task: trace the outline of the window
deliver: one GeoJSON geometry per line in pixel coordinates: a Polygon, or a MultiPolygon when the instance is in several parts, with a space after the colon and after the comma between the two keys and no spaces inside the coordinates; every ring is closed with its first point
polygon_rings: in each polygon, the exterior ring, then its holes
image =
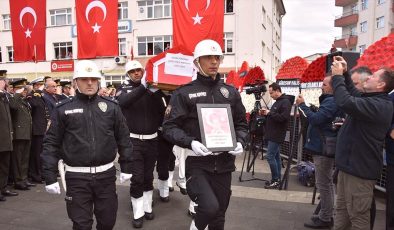
{"type": "Polygon", "coordinates": [[[170,46],[171,48],[172,40],[172,36],[168,35],[169,36],[154,36],[142,37],[138,37],[138,56],[156,55],[162,53],[164,49],[164,47],[170,46]]]}
{"type": "Polygon", "coordinates": [[[265,53],[266,45],[262,40],[262,61],[265,62],[265,53]]]}
{"type": "Polygon", "coordinates": [[[9,62],[13,62],[13,55],[14,53],[13,46],[7,46],[8,60],[9,62]]]}
{"type": "Polygon", "coordinates": [[[118,20],[127,19],[128,17],[128,2],[119,2],[118,5],[118,20]]]}
{"type": "Polygon", "coordinates": [[[224,33],[224,52],[222,53],[233,53],[233,33],[224,33]]]}
{"type": "Polygon", "coordinates": [[[66,8],[68,9],[62,9],[50,10],[51,26],[55,26],[68,25],[72,24],[72,19],[71,8],[66,8]]]}
{"type": "Polygon", "coordinates": [[[233,0],[225,0],[225,5],[224,3],[225,7],[225,13],[232,13],[233,11],[233,0]]]}
{"type": "Polygon", "coordinates": [[[71,59],[72,57],[72,42],[62,42],[58,43],[54,43],[55,59],[71,59]]]}
{"type": "Polygon", "coordinates": [[[350,35],[353,36],[351,35],[356,35],[356,27],[354,26],[350,28],[350,35]]]}
{"type": "Polygon", "coordinates": [[[359,47],[359,51],[362,55],[363,54],[366,48],[366,45],[360,45],[359,47]]]}
{"type": "Polygon", "coordinates": [[[3,24],[4,30],[11,30],[11,21],[10,14],[5,14],[7,15],[3,15],[3,24]]]}
{"type": "Polygon", "coordinates": [[[140,19],[147,19],[166,18],[171,17],[171,0],[156,0],[152,1],[138,1],[138,7],[140,15],[139,14],[140,19]]]}
{"type": "Polygon", "coordinates": [[[367,32],[367,21],[363,21],[365,22],[361,22],[360,25],[360,31],[363,32],[367,32]]]}
{"type": "Polygon", "coordinates": [[[384,26],[384,16],[380,17],[379,16],[376,20],[376,27],[377,29],[385,27],[384,26]]]}
{"type": "Polygon", "coordinates": [[[361,0],[361,8],[362,10],[366,10],[368,7],[368,0],[361,0]]]}
{"type": "Polygon", "coordinates": [[[357,4],[355,4],[351,6],[351,10],[352,14],[358,13],[357,6],[357,4]]]}
{"type": "Polygon", "coordinates": [[[119,38],[118,40],[118,44],[119,56],[124,56],[128,55],[126,53],[126,38],[119,38]]]}
{"type": "Polygon", "coordinates": [[[262,24],[265,29],[266,27],[266,22],[267,24],[266,20],[267,21],[266,11],[263,5],[262,10],[262,24]]]}
{"type": "Polygon", "coordinates": [[[385,4],[385,0],[378,0],[377,3],[379,5],[383,4],[384,2],[385,4]]]}

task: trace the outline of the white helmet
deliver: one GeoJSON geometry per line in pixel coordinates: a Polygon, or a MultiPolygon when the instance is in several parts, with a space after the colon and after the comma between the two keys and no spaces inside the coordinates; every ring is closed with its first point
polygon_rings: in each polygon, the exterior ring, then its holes
{"type": "Polygon", "coordinates": [[[132,61],[128,61],[126,64],[125,69],[126,75],[130,70],[137,69],[144,69],[142,65],[139,61],[133,60],[132,61]]]}
{"type": "Polygon", "coordinates": [[[222,50],[220,46],[216,41],[212,40],[202,40],[195,46],[194,53],[194,60],[202,56],[216,55],[221,57],[219,58],[223,58],[223,55],[222,50]]]}
{"type": "Polygon", "coordinates": [[[82,78],[94,78],[101,79],[101,74],[97,66],[93,61],[87,60],[82,60],[78,62],[77,63],[75,67],[73,79],[82,78]]]}

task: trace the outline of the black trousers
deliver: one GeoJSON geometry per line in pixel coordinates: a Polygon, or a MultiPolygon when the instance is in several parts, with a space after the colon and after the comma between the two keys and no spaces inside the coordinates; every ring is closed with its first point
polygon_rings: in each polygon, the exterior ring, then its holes
{"type": "Polygon", "coordinates": [[[386,174],[386,230],[394,230],[394,165],[388,164],[387,163],[386,174]]]}
{"type": "Polygon", "coordinates": [[[7,152],[0,152],[0,190],[4,190],[6,188],[8,180],[10,163],[11,152],[5,151],[7,152]]]}
{"type": "Polygon", "coordinates": [[[108,230],[113,229],[116,221],[116,217],[118,206],[118,200],[116,190],[116,170],[114,166],[112,168],[104,172],[94,174],[86,173],[66,172],[66,179],[67,189],[65,201],[66,201],[67,211],[69,218],[73,221],[73,230],[91,230],[93,222],[93,214],[94,212],[97,222],[97,230],[108,230]]]}
{"type": "Polygon", "coordinates": [[[41,156],[40,158],[43,148],[43,140],[44,136],[42,135],[33,135],[32,137],[30,154],[29,165],[29,171],[28,169],[29,178],[36,182],[41,182],[42,180],[41,156]]]}
{"type": "Polygon", "coordinates": [[[13,177],[15,184],[20,184],[26,182],[27,180],[29,164],[30,147],[31,143],[30,140],[13,140],[13,152],[11,156],[12,172],[13,177]]]}
{"type": "Polygon", "coordinates": [[[231,172],[222,173],[220,174],[207,172],[201,169],[192,168],[194,169],[186,169],[187,185],[186,185],[188,194],[192,201],[196,202],[199,205],[196,207],[195,224],[199,230],[203,230],[208,225],[210,230],[223,230],[225,221],[225,213],[228,207],[231,194],[231,172]]]}
{"type": "Polygon", "coordinates": [[[144,191],[148,191],[153,190],[153,180],[154,178],[153,173],[157,158],[158,152],[158,138],[147,140],[143,140],[132,138],[131,139],[133,146],[133,151],[138,152],[142,155],[143,160],[143,164],[135,164],[134,167],[136,168],[135,171],[142,172],[140,175],[133,175],[131,179],[130,189],[130,193],[131,197],[136,198],[142,197],[144,191]]]}
{"type": "Polygon", "coordinates": [[[157,164],[156,169],[158,174],[158,178],[161,180],[167,180],[169,176],[169,171],[174,171],[175,165],[175,157],[172,151],[173,145],[160,136],[159,135],[158,147],[158,151],[157,164]]]}

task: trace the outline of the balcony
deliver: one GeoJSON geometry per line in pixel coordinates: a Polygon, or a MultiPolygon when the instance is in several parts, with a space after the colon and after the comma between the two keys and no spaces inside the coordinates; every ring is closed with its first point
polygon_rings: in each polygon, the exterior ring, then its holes
{"type": "Polygon", "coordinates": [[[335,0],[335,6],[342,7],[347,6],[351,4],[357,3],[357,0],[335,0]]]}
{"type": "Polygon", "coordinates": [[[357,24],[359,16],[358,12],[357,10],[353,10],[349,12],[348,12],[336,17],[335,21],[334,22],[334,26],[337,27],[343,27],[351,25],[357,24]]]}
{"type": "Polygon", "coordinates": [[[355,47],[357,44],[358,40],[358,36],[354,34],[352,35],[345,35],[341,37],[337,38],[335,38],[334,42],[334,46],[338,48],[343,48],[347,49],[348,48],[355,47]]]}

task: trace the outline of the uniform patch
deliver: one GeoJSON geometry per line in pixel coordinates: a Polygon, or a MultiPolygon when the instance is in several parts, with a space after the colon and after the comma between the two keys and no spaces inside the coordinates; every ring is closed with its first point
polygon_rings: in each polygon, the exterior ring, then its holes
{"type": "Polygon", "coordinates": [[[172,105],[168,105],[165,111],[165,117],[168,118],[171,112],[172,107],[170,106],[172,105]]]}
{"type": "Polygon", "coordinates": [[[199,97],[203,97],[207,96],[207,93],[205,92],[198,92],[196,93],[190,93],[189,96],[190,99],[199,97]]]}
{"type": "Polygon", "coordinates": [[[120,90],[116,93],[116,97],[118,97],[122,92],[122,90],[120,90]]]}
{"type": "Polygon", "coordinates": [[[83,113],[83,109],[75,109],[71,110],[65,110],[65,115],[77,113],[83,113]]]}
{"type": "Polygon", "coordinates": [[[226,98],[228,99],[229,97],[229,92],[227,88],[223,87],[221,87],[220,90],[221,94],[226,98]]]}
{"type": "Polygon", "coordinates": [[[103,102],[99,102],[98,105],[98,107],[102,110],[100,111],[106,112],[107,110],[107,106],[108,108],[107,103],[103,102]]]}

